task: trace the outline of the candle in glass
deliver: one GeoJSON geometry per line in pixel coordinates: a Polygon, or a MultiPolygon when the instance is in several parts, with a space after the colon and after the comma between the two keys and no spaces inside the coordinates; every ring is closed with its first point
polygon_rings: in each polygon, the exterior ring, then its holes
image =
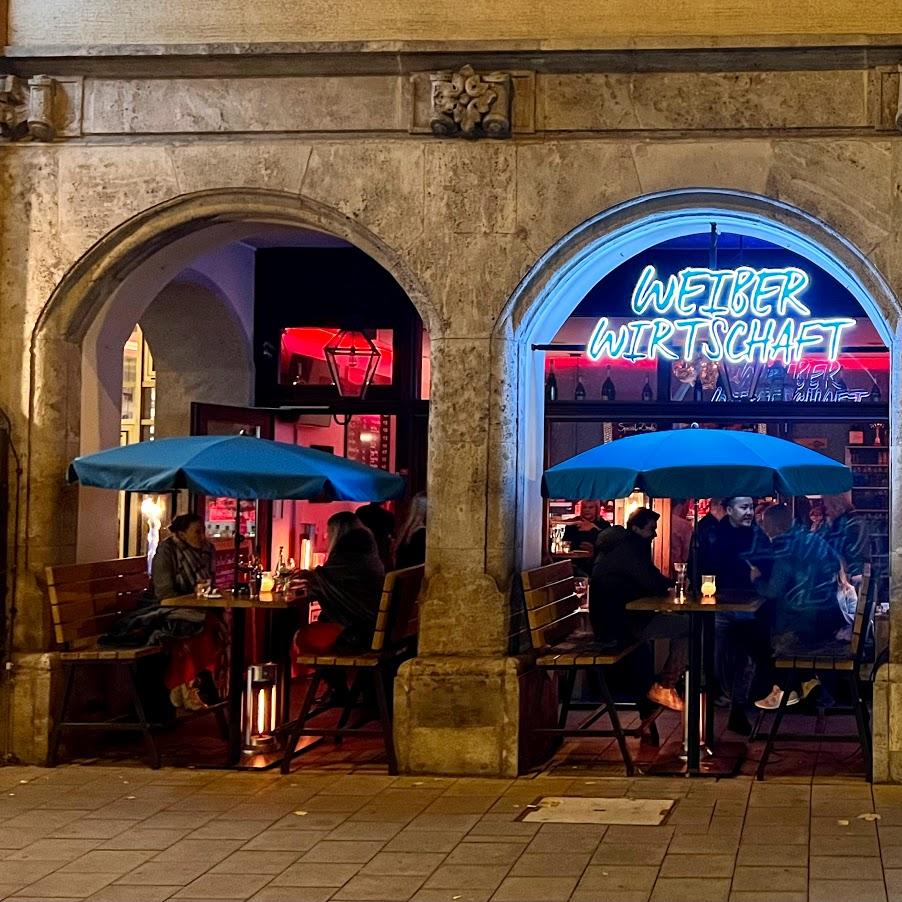
{"type": "Polygon", "coordinates": [[[715,575],[703,575],[701,579],[701,592],[703,596],[709,597],[714,595],[716,591],[716,579],[715,575]]]}
{"type": "Polygon", "coordinates": [[[274,578],[271,572],[264,572],[261,577],[260,592],[272,592],[274,585],[274,578]]]}

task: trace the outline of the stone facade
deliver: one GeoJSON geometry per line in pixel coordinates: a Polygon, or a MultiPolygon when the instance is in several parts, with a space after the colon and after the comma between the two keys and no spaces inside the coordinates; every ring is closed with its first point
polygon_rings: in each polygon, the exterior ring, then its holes
{"type": "MultiPolygon", "coordinates": [[[[746,53],[740,70],[733,55],[622,57],[584,52],[551,63],[524,52],[476,61],[447,49],[402,57],[401,73],[350,49],[299,75],[290,52],[279,63],[247,49],[241,76],[221,57],[57,55],[51,60],[14,53],[6,67],[21,79],[46,73],[55,83],[50,132],[0,144],[0,405],[9,415],[24,464],[23,509],[20,521],[14,671],[3,687],[13,700],[5,747],[23,760],[42,760],[53,662],[47,607],[38,583],[45,564],[73,559],[78,492],[62,482],[67,462],[80,448],[86,341],[122,284],[180,241],[202,241],[223,224],[282,224],[317,229],[349,240],[383,264],[407,291],[432,336],[432,376],[429,437],[430,530],[419,658],[404,666],[396,684],[396,730],[402,767],[413,772],[513,774],[517,765],[518,662],[506,657],[509,578],[518,567],[533,564],[528,513],[535,508],[535,424],[529,422],[531,350],[546,290],[558,271],[613,228],[650,211],[685,210],[711,202],[783,223],[838,255],[868,290],[891,335],[899,335],[902,288],[902,138],[897,129],[900,49],[836,52],[834,69],[804,51],[746,53]],[[458,71],[471,62],[478,73],[505,72],[512,87],[510,137],[437,137],[429,132],[432,72],[458,71]],[[609,223],[597,215],[665,191],[658,207],[620,207],[609,223]]],[[[892,661],[879,691],[876,772],[882,779],[902,779],[902,676],[902,512],[893,524],[892,661]]],[[[902,436],[898,417],[892,425],[894,491],[900,490],[902,436]]],[[[899,367],[894,367],[891,410],[900,409],[899,367]]]]}

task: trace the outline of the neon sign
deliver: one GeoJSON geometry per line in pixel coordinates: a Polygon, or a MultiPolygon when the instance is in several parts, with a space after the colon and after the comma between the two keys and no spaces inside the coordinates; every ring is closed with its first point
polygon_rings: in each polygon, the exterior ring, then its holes
{"type": "Polygon", "coordinates": [[[670,360],[704,358],[731,363],[772,362],[781,358],[785,365],[801,360],[807,353],[817,351],[833,362],[840,354],[843,330],[855,325],[855,319],[838,317],[816,318],[800,297],[810,285],[810,275],[800,268],[756,269],[747,266],[730,269],[686,268],[664,280],[658,278],[654,265],[644,267],[631,296],[631,309],[639,318],[614,328],[606,317],[599,318],[586,347],[589,359],[655,360],[659,357],[670,360]]]}

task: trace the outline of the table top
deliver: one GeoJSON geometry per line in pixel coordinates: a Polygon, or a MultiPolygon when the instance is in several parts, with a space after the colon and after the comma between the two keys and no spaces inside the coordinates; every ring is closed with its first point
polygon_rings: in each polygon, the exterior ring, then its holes
{"type": "Polygon", "coordinates": [[[640,598],[628,603],[626,609],[632,611],[649,611],[665,613],[706,613],[747,612],[752,613],[760,609],[765,602],[764,598],[753,596],[741,596],[724,593],[705,599],[691,595],[685,602],[678,602],[672,592],[665,596],[640,598]]]}
{"type": "Polygon", "coordinates": [[[307,600],[307,596],[295,590],[285,593],[261,592],[258,597],[234,596],[231,590],[221,590],[221,597],[197,597],[193,595],[178,596],[165,599],[160,603],[164,606],[218,609],[222,608],[269,609],[286,609],[307,600]]]}

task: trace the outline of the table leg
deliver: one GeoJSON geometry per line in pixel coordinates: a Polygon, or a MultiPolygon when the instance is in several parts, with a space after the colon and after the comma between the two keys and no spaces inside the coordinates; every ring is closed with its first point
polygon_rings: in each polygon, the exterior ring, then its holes
{"type": "Polygon", "coordinates": [[[244,652],[246,619],[246,612],[245,608],[233,607],[232,612],[228,709],[229,711],[228,766],[236,766],[241,761],[242,725],[242,703],[245,674],[244,652]]]}
{"type": "Polygon", "coordinates": [[[715,709],[711,692],[714,669],[715,641],[715,617],[709,615],[702,628],[702,654],[703,660],[701,689],[704,699],[704,734],[703,738],[705,746],[710,749],[714,742],[714,721],[715,709]]]}
{"type": "Polygon", "coordinates": [[[689,774],[698,774],[700,767],[700,747],[697,734],[701,713],[701,700],[700,693],[703,685],[702,652],[702,619],[694,613],[689,612],[689,659],[686,683],[686,713],[688,726],[687,770],[689,774]]]}

